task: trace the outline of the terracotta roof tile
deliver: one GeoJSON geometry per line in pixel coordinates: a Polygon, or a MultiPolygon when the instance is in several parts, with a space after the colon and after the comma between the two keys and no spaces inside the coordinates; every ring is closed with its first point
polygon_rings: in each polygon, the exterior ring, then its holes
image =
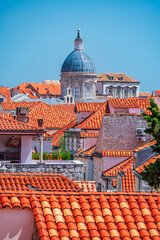
{"type": "Polygon", "coordinates": [[[150,147],[156,143],[156,141],[154,140],[150,142],[145,144],[140,147],[137,148],[132,151],[137,152],[146,148],[150,147]]]}
{"type": "Polygon", "coordinates": [[[44,132],[43,128],[38,127],[34,125],[25,123],[15,120],[8,118],[2,117],[0,114],[0,132],[32,132],[36,133],[37,132],[44,132]]]}
{"type": "Polygon", "coordinates": [[[75,181],[75,183],[76,183],[82,188],[84,192],[95,192],[96,190],[96,185],[95,181],[75,181]]]}
{"type": "Polygon", "coordinates": [[[22,90],[31,89],[32,87],[33,91],[34,91],[41,95],[48,95],[48,94],[52,95],[56,95],[60,96],[61,94],[61,85],[56,82],[55,84],[53,83],[50,84],[46,83],[35,83],[29,82],[27,83],[23,83],[11,89],[12,90],[19,89],[17,90],[22,90]]]}
{"type": "MultiPolygon", "coordinates": [[[[0,190],[0,208],[6,208],[4,207],[25,209],[29,207],[32,210],[35,220],[40,240],[49,239],[60,240],[70,240],[68,239],[76,240],[80,239],[84,240],[88,240],[92,239],[97,240],[142,240],[156,240],[160,239],[159,225],[160,221],[160,193],[147,193],[147,195],[144,193],[104,193],[66,192],[59,191],[58,193],[54,191],[43,193],[34,191],[34,194],[28,190],[24,195],[18,194],[15,189],[13,192],[4,194],[3,190],[0,190]]],[[[3,181],[10,180],[12,176],[14,181],[14,174],[3,174],[2,176],[7,178],[3,181]]],[[[20,178],[22,174],[17,174],[17,180],[21,181],[20,178]]],[[[29,179],[29,174],[26,174],[26,180],[31,181],[32,178],[29,179]]],[[[37,174],[39,177],[45,175],[41,174],[37,174]]],[[[37,182],[35,178],[33,182],[37,182]]]]}
{"type": "Polygon", "coordinates": [[[40,190],[47,191],[63,191],[79,191],[83,189],[78,185],[78,184],[63,176],[58,174],[50,174],[49,176],[45,174],[41,174],[35,173],[37,174],[32,173],[28,174],[18,173],[9,174],[5,173],[0,175],[0,190],[4,190],[15,191],[19,189],[20,190],[25,193],[27,191],[33,188],[38,191],[40,190]]]}
{"type": "Polygon", "coordinates": [[[77,152],[77,154],[82,154],[91,156],[95,149],[95,145],[93,146],[92,147],[88,149],[83,152],[83,150],[82,149],[77,152]]]}
{"type": "Polygon", "coordinates": [[[53,128],[57,129],[62,128],[74,121],[76,118],[74,115],[69,113],[69,112],[62,110],[59,109],[52,105],[49,105],[41,102],[41,103],[35,106],[30,110],[29,115],[29,122],[36,124],[38,124],[38,119],[41,118],[43,119],[43,127],[48,128],[53,128]]]}
{"type": "Polygon", "coordinates": [[[107,104],[107,100],[105,103],[103,103],[101,107],[96,111],[92,114],[90,116],[77,126],[76,127],[76,128],[87,129],[95,129],[99,130],[102,122],[103,116],[104,114],[108,112],[107,104]]]}
{"type": "MultiPolygon", "coordinates": [[[[54,95],[59,95],[60,97],[61,93],[61,85],[59,84],[52,84],[36,83],[29,83],[29,85],[30,85],[41,95],[49,95],[47,94],[54,95]]],[[[28,87],[29,89],[29,86],[28,87]]]]}
{"type": "Polygon", "coordinates": [[[98,136],[98,132],[81,132],[80,135],[81,138],[97,138],[98,136]]]}
{"type": "Polygon", "coordinates": [[[100,79],[97,80],[101,82],[106,81],[107,81],[111,82],[109,81],[113,82],[111,81],[117,82],[121,82],[119,83],[124,82],[137,82],[138,84],[138,81],[125,74],[121,73],[100,73],[96,76],[100,79]]]}
{"type": "Polygon", "coordinates": [[[32,99],[38,99],[39,98],[36,94],[35,92],[30,89],[18,89],[18,90],[20,94],[24,94],[31,98],[32,99]]]}
{"type": "Polygon", "coordinates": [[[113,99],[108,99],[108,102],[111,107],[116,108],[139,108],[139,104],[138,104],[136,99],[132,98],[125,99],[115,98],[111,98],[113,99]]]}
{"type": "Polygon", "coordinates": [[[103,104],[104,103],[87,103],[79,102],[81,103],[76,103],[75,106],[75,112],[94,112],[98,110],[103,104]]]}
{"type": "Polygon", "coordinates": [[[108,156],[117,157],[129,157],[133,156],[133,152],[129,150],[103,150],[102,153],[103,158],[104,157],[108,156]]]}
{"type": "Polygon", "coordinates": [[[145,96],[146,97],[151,97],[151,93],[147,92],[140,92],[139,95],[141,97],[145,96]]]}
{"type": "Polygon", "coordinates": [[[156,156],[155,154],[152,158],[148,159],[148,161],[147,161],[140,166],[135,170],[139,173],[142,173],[140,172],[144,171],[144,166],[146,166],[146,168],[149,164],[154,163],[156,163],[154,162],[158,159],[156,158],[160,158],[160,155],[156,156]]]}
{"type": "Polygon", "coordinates": [[[37,102],[2,102],[3,111],[4,110],[16,110],[16,107],[29,107],[30,108],[34,106],[35,105],[37,105],[37,102]]]}
{"type": "MultiPolygon", "coordinates": [[[[135,176],[132,172],[133,164],[133,157],[130,158],[118,164],[112,168],[104,172],[103,173],[104,176],[113,176],[111,177],[117,176],[118,172],[120,171],[125,173],[125,175],[126,176],[122,177],[122,185],[123,191],[134,191],[135,187],[135,176]]],[[[116,186],[116,181],[115,179],[114,186],[116,186]]]]}
{"type": "Polygon", "coordinates": [[[11,99],[9,87],[0,87],[0,94],[1,94],[7,98],[6,101],[7,102],[11,102],[11,99]]]}

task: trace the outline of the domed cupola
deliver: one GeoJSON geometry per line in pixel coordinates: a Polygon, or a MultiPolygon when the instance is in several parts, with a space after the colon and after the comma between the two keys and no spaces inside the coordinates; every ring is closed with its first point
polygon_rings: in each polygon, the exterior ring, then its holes
{"type": "Polygon", "coordinates": [[[62,66],[61,71],[61,96],[64,100],[65,103],[75,103],[73,102],[83,101],[96,98],[96,84],[97,80],[95,66],[91,59],[87,56],[83,50],[83,41],[80,35],[80,28],[78,28],[77,38],[75,39],[74,44],[74,51],[69,54],[65,60],[62,66]]]}
{"type": "Polygon", "coordinates": [[[96,71],[95,66],[92,60],[87,56],[83,50],[83,41],[81,37],[80,36],[80,28],[78,28],[78,32],[77,37],[74,42],[74,51],[69,54],[65,60],[62,66],[61,70],[61,74],[65,73],[74,72],[91,73],[95,74],[96,71]]]}

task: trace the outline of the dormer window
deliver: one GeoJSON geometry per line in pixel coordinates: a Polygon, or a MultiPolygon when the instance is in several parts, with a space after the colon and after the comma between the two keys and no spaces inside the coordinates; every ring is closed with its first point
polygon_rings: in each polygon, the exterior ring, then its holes
{"type": "Polygon", "coordinates": [[[115,78],[113,76],[109,76],[109,79],[112,80],[115,78]]]}
{"type": "Polygon", "coordinates": [[[118,80],[123,80],[123,76],[122,76],[118,78],[120,79],[118,80]]]}

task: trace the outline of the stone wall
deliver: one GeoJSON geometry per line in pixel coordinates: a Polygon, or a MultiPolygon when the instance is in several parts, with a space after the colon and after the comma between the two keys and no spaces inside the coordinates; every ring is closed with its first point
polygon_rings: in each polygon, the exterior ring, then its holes
{"type": "MultiPolygon", "coordinates": [[[[137,141],[136,128],[145,128],[147,127],[147,123],[141,115],[135,115],[129,114],[125,115],[119,114],[115,114],[117,115],[104,115],[102,124],[100,130],[99,136],[97,140],[96,149],[95,147],[95,152],[99,153],[103,152],[101,151],[106,149],[123,150],[132,150],[136,148],[145,144],[145,142],[139,142],[137,141]]],[[[151,136],[147,134],[145,134],[146,143],[147,142],[151,140],[151,136]]]]}
{"type": "Polygon", "coordinates": [[[39,162],[31,164],[17,164],[5,163],[4,166],[1,162],[1,165],[0,172],[15,172],[20,173],[18,172],[35,173],[58,173],[65,176],[70,179],[74,181],[83,181],[84,179],[84,164],[81,162],[77,160],[72,160],[74,161],[44,161],[44,163],[40,164],[39,162]]]}

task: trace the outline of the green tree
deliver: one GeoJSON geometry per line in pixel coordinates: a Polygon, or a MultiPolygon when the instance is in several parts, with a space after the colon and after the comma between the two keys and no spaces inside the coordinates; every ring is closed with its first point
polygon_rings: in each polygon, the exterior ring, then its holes
{"type": "MultiPolygon", "coordinates": [[[[153,152],[158,153],[160,153],[160,112],[158,106],[153,98],[151,98],[150,101],[150,105],[147,109],[149,114],[145,113],[143,113],[144,118],[148,123],[148,128],[144,131],[147,133],[153,136],[153,139],[157,141],[156,142],[155,145],[152,146],[153,152]]],[[[159,158],[154,162],[156,163],[152,163],[146,167],[145,165],[144,170],[140,175],[142,176],[142,180],[147,181],[150,186],[155,188],[155,189],[159,188],[160,184],[160,160],[159,158]]]]}
{"type": "Polygon", "coordinates": [[[154,152],[159,153],[160,153],[160,112],[158,106],[153,98],[151,98],[150,101],[150,106],[146,109],[149,110],[151,114],[149,114],[143,113],[144,118],[148,123],[148,128],[144,131],[154,137],[152,138],[156,140],[156,144],[153,146],[152,147],[154,152]]]}
{"type": "Polygon", "coordinates": [[[152,163],[146,167],[147,166],[144,166],[144,170],[141,174],[143,180],[149,183],[148,184],[148,185],[155,188],[156,189],[158,189],[160,186],[160,158],[157,158],[156,162],[154,163],[152,163]]]}

